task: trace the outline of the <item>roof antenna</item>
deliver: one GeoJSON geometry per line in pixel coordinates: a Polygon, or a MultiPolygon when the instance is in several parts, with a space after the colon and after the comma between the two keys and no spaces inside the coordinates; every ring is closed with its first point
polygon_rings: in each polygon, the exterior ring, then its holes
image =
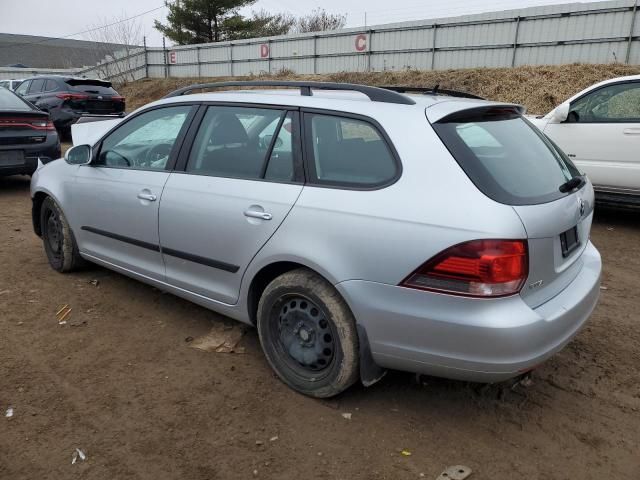
{"type": "Polygon", "coordinates": [[[440,84],[436,84],[432,91],[433,94],[437,94],[440,86],[440,84]]]}

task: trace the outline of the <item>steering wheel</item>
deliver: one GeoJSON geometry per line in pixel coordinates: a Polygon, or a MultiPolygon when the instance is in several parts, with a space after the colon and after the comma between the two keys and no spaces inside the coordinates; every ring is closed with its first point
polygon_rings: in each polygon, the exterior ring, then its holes
{"type": "Polygon", "coordinates": [[[165,158],[168,158],[171,152],[172,148],[172,144],[159,144],[155,145],[149,149],[146,153],[143,161],[145,166],[150,167],[155,165],[153,164],[165,158]]]}

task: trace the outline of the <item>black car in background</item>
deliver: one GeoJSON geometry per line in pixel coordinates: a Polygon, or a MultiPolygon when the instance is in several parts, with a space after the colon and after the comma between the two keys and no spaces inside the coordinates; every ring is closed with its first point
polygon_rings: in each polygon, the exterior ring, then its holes
{"type": "Polygon", "coordinates": [[[15,89],[17,93],[40,109],[49,113],[55,126],[64,137],[70,137],[70,127],[83,115],[117,116],[124,116],[125,106],[125,98],[119,95],[112,87],[111,82],[101,80],[63,76],[50,75],[48,76],[39,76],[26,79],[15,89]]]}
{"type": "Polygon", "coordinates": [[[0,176],[8,175],[25,174],[31,175],[37,169],[38,157],[44,164],[61,157],[61,149],[58,134],[48,114],[38,109],[8,89],[0,88],[0,176]]]}

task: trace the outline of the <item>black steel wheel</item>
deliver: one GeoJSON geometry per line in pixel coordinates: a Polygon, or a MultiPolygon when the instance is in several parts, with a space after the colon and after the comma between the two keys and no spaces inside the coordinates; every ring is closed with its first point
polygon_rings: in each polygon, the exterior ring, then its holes
{"type": "Polygon", "coordinates": [[[358,348],[357,335],[354,318],[345,302],[331,284],[315,273],[305,269],[299,269],[284,274],[272,281],[264,291],[258,306],[258,330],[262,346],[269,363],[282,380],[296,390],[307,395],[322,398],[333,396],[343,391],[356,381],[359,375],[358,348]]]}
{"type": "Polygon", "coordinates": [[[83,261],[79,254],[74,237],[65,217],[60,208],[52,198],[48,197],[42,203],[40,214],[40,223],[41,231],[45,252],[52,268],[60,272],[66,272],[74,270],[83,264],[83,261]]]}

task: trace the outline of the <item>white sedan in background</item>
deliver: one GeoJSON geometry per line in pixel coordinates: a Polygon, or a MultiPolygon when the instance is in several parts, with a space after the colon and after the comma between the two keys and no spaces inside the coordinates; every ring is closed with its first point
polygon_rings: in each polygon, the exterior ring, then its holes
{"type": "Polygon", "coordinates": [[[561,148],[574,162],[579,169],[588,175],[601,200],[640,205],[640,75],[610,79],[591,86],[572,97],[544,116],[529,119],[561,148]]]}

